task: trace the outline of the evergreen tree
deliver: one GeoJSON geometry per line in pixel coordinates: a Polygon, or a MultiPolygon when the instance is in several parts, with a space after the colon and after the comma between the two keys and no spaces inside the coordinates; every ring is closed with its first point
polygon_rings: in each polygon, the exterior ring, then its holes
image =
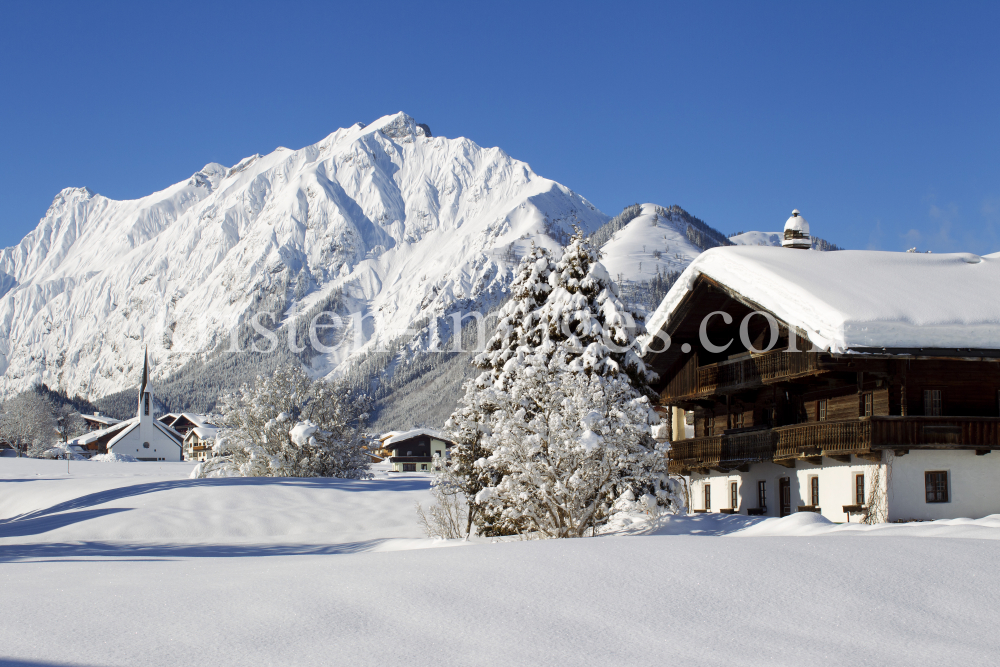
{"type": "Polygon", "coordinates": [[[650,425],[659,421],[642,391],[653,377],[637,354],[635,336],[643,330],[636,314],[627,309],[594,250],[578,230],[555,267],[545,251],[534,250],[519,266],[512,300],[500,314],[501,326],[477,362],[488,370],[466,386],[466,394],[448,425],[459,444],[452,450],[452,462],[438,483],[461,491],[468,498],[469,518],[483,534],[533,533],[549,537],[571,537],[600,529],[623,504],[642,497],[649,508],[678,506],[667,473],[665,456],[651,436],[650,425]]]}
{"type": "Polygon", "coordinates": [[[480,491],[474,501],[492,512],[498,532],[534,533],[547,537],[580,537],[605,525],[622,502],[642,498],[649,509],[678,505],[667,473],[665,453],[652,438],[649,425],[653,414],[647,398],[636,392],[625,374],[604,375],[577,370],[554,370],[542,353],[528,359],[493,417],[492,453],[485,464],[504,473],[501,481],[480,491]]]}
{"type": "MultiPolygon", "coordinates": [[[[481,368],[488,370],[492,383],[498,383],[501,387],[506,383],[505,366],[518,355],[518,350],[531,349],[540,344],[542,331],[539,326],[538,310],[548,297],[552,289],[549,278],[556,269],[556,264],[547,248],[532,245],[531,251],[520,262],[510,289],[512,298],[500,309],[495,333],[487,342],[485,350],[475,358],[475,363],[481,368]]],[[[487,387],[485,379],[480,382],[487,387]]]]}
{"type": "Polygon", "coordinates": [[[598,254],[578,229],[549,279],[552,288],[548,298],[538,312],[540,332],[540,348],[557,367],[596,373],[603,375],[626,373],[639,390],[644,390],[648,382],[656,378],[655,374],[648,370],[637,352],[636,336],[644,332],[641,316],[621,300],[618,287],[598,259],[598,254]]]}

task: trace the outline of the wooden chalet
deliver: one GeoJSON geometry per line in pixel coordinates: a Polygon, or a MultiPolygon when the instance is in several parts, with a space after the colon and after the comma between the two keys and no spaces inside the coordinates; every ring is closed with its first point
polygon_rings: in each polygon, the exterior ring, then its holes
{"type": "Polygon", "coordinates": [[[660,336],[648,342],[644,359],[661,376],[656,386],[663,411],[670,414],[670,471],[689,478],[691,510],[781,516],[797,511],[819,512],[833,521],[927,519],[982,516],[1000,512],[1000,451],[1000,415],[1000,254],[987,257],[851,251],[828,252],[766,247],[728,247],[709,250],[691,264],[650,321],[650,331],[660,336]]]}
{"type": "Polygon", "coordinates": [[[442,465],[447,458],[449,448],[454,444],[441,433],[430,429],[415,429],[410,431],[394,433],[382,441],[382,448],[392,454],[388,459],[392,466],[391,471],[396,472],[425,472],[442,465]]]}

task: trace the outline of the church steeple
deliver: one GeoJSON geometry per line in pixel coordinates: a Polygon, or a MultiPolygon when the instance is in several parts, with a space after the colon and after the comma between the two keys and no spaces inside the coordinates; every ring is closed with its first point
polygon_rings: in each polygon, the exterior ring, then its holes
{"type": "Polygon", "coordinates": [[[138,411],[137,415],[141,421],[144,417],[148,419],[151,413],[151,400],[150,393],[147,388],[148,384],[148,349],[144,348],[144,363],[141,384],[138,399],[138,411]]]}

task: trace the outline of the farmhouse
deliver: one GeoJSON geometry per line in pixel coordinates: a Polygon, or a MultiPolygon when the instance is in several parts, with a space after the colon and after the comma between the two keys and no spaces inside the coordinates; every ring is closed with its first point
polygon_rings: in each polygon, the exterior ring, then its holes
{"type": "Polygon", "coordinates": [[[426,429],[416,429],[410,431],[395,433],[383,441],[382,447],[391,452],[390,462],[394,472],[406,472],[427,471],[440,465],[448,456],[448,450],[454,443],[437,431],[426,429]]]}
{"type": "Polygon", "coordinates": [[[809,226],[796,214],[786,247],[729,247],[709,249],[690,264],[650,320],[643,359],[659,374],[659,401],[671,415],[670,471],[690,477],[693,511],[783,516],[798,511],[817,512],[834,521],[893,521],[986,516],[1000,511],[1000,326],[1000,255],[928,254],[863,251],[820,252],[798,248],[809,226]],[[693,420],[693,437],[685,437],[685,418],[693,420]]]}

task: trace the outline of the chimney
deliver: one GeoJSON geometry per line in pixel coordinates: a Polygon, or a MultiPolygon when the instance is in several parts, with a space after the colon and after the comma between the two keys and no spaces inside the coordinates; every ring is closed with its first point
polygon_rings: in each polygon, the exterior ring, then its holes
{"type": "Polygon", "coordinates": [[[801,215],[797,208],[788,219],[785,224],[782,242],[782,246],[788,248],[807,249],[811,249],[812,245],[809,224],[801,215]]]}

